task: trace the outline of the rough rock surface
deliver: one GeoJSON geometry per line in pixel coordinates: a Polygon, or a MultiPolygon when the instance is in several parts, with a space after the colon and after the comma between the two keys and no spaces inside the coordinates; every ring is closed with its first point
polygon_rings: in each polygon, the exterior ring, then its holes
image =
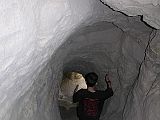
{"type": "Polygon", "coordinates": [[[142,15],[143,16],[143,20],[155,28],[160,29],[160,0],[100,0],[102,1],[108,5],[112,8],[118,11],[120,11],[130,16],[142,15]]]}
{"type": "MultiPolygon", "coordinates": [[[[0,43],[0,116],[0,120],[60,120],[61,118],[59,113],[58,98],[59,85],[61,81],[63,72],[76,71],[84,74],[90,71],[95,71],[100,75],[99,88],[104,88],[106,87],[103,80],[105,72],[109,71],[111,76],[115,93],[113,97],[105,105],[104,111],[101,117],[102,120],[106,118],[109,120],[156,120],[160,119],[159,112],[160,105],[159,88],[159,75],[160,69],[159,65],[160,57],[160,45],[159,40],[160,34],[160,30],[154,30],[144,24],[139,16],[129,17],[119,12],[114,11],[97,0],[28,0],[1,0],[0,5],[0,43]]],[[[151,9],[155,4],[155,12],[147,8],[150,1],[146,4],[146,9],[141,13],[137,10],[133,9],[135,12],[126,8],[123,12],[130,11],[126,14],[133,15],[140,15],[146,13],[145,20],[152,26],[156,28],[160,28],[159,16],[157,16],[159,8],[158,1],[152,1],[151,9]]],[[[106,1],[111,7],[121,5],[115,3],[122,3],[117,0],[111,3],[106,1]]],[[[131,2],[124,1],[128,4],[132,5],[131,2]]],[[[145,8],[144,4],[141,5],[145,8]]]]}

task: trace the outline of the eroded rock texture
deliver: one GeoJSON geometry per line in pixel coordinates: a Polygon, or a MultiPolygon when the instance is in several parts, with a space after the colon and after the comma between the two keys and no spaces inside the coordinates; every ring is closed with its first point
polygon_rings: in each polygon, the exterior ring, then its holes
{"type": "Polygon", "coordinates": [[[153,27],[159,29],[160,24],[159,20],[159,1],[143,1],[137,0],[133,2],[123,0],[123,4],[120,0],[105,1],[106,4],[129,15],[134,15],[134,17],[130,17],[109,8],[100,1],[94,0],[32,0],[28,1],[24,0],[1,0],[0,5],[0,54],[0,120],[61,120],[58,104],[58,94],[63,72],[77,71],[83,74],[92,71],[97,72],[100,77],[98,87],[103,90],[106,87],[104,83],[104,74],[109,71],[112,79],[113,87],[115,93],[113,97],[106,102],[101,119],[116,120],[156,120],[160,119],[159,113],[160,111],[159,74],[160,70],[159,63],[160,45],[159,41],[160,35],[160,31],[150,27],[141,21],[141,17],[136,15],[143,15],[146,22],[153,27]],[[138,5],[140,9],[135,9],[138,5]]]}
{"type": "Polygon", "coordinates": [[[160,29],[160,18],[159,14],[160,10],[160,1],[158,0],[133,0],[135,1],[131,0],[101,0],[104,4],[105,2],[107,6],[108,5],[114,9],[118,11],[120,11],[128,15],[134,16],[137,15],[141,15],[143,16],[143,20],[149,24],[150,25],[158,29],[160,29]]]}

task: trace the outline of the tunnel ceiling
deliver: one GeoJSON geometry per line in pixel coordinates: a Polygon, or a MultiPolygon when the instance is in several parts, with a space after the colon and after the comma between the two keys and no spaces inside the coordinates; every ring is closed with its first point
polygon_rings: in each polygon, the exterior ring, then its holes
{"type": "Polygon", "coordinates": [[[107,21],[98,22],[89,26],[83,27],[79,30],[78,30],[70,36],[66,42],[59,48],[62,52],[60,53],[65,53],[66,57],[64,63],[64,71],[71,71],[76,70],[82,73],[86,73],[91,71],[95,71],[99,73],[97,69],[104,69],[102,70],[106,71],[112,67],[116,67],[116,65],[121,55],[124,40],[122,39],[127,39],[127,37],[130,37],[131,41],[126,41],[126,47],[128,46],[132,47],[128,44],[133,44],[134,42],[139,46],[135,52],[134,50],[134,55],[131,51],[125,54],[130,54],[131,58],[135,60],[135,62],[139,63],[142,61],[144,54],[144,50],[147,44],[149,35],[152,31],[152,29],[145,25],[140,19],[140,17],[130,17],[132,18],[128,18],[128,20],[125,25],[122,21],[122,23],[107,22],[107,21]],[[99,66],[101,68],[96,68],[95,66],[99,66]],[[137,51],[139,51],[139,54],[136,54],[137,51]]]}
{"type": "Polygon", "coordinates": [[[96,71],[100,77],[100,81],[99,88],[106,88],[103,80],[105,72],[110,70],[115,94],[108,104],[105,104],[105,111],[102,118],[112,120],[120,119],[125,120],[131,119],[134,120],[160,120],[159,112],[160,104],[159,92],[160,52],[160,39],[159,0],[154,1],[134,0],[134,3],[130,0],[102,0],[104,1],[94,0],[14,0],[1,0],[0,7],[0,55],[0,120],[61,120],[57,101],[59,86],[62,79],[63,72],[69,72],[74,70],[84,74],[92,70],[96,71]]]}

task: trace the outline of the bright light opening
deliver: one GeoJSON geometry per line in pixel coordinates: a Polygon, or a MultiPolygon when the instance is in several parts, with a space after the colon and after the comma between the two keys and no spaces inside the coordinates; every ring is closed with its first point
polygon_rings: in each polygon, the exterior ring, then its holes
{"type": "Polygon", "coordinates": [[[87,85],[86,85],[84,77],[83,78],[82,74],[75,72],[68,72],[70,73],[66,73],[63,75],[63,79],[60,87],[59,96],[59,106],[62,107],[66,108],[66,110],[68,110],[72,107],[77,107],[75,106],[77,105],[72,103],[72,98],[74,90],[77,85],[79,85],[78,91],[80,89],[86,89],[87,87],[87,85]]]}

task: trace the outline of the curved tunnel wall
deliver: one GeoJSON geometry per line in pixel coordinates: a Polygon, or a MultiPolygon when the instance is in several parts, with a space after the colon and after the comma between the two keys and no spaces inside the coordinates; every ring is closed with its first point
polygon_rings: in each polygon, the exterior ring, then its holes
{"type": "Polygon", "coordinates": [[[30,2],[14,0],[12,2],[5,0],[1,9],[3,12],[1,20],[2,31],[0,35],[2,42],[0,50],[1,54],[0,59],[1,68],[0,69],[0,79],[1,83],[0,90],[1,94],[0,99],[0,119],[7,120],[42,120],[61,119],[57,102],[59,85],[62,77],[63,71],[68,71],[72,69],[79,69],[79,67],[74,68],[72,65],[77,59],[81,58],[85,61],[83,66],[79,65],[81,69],[78,71],[87,72],[93,69],[100,74],[100,86],[104,89],[103,80],[104,73],[109,70],[112,77],[115,94],[110,103],[105,105],[107,109],[101,118],[118,119],[116,118],[129,119],[145,119],[152,120],[160,118],[158,115],[159,99],[159,84],[158,80],[159,76],[159,31],[153,32],[151,28],[148,27],[140,21],[140,17],[128,17],[118,12],[114,11],[98,2],[93,0],[86,0],[76,1],[72,0],[68,1],[63,0],[59,1],[39,1],[35,0],[30,2]],[[152,40],[149,49],[147,49],[147,57],[144,53],[149,40],[152,40]],[[84,69],[87,61],[88,69],[84,69]],[[136,78],[139,72],[140,74],[138,80],[136,78]],[[113,32],[115,32],[114,36],[112,36],[113,32]],[[154,40],[150,39],[154,36],[154,40]],[[94,48],[93,52],[90,48],[94,48]],[[140,63],[144,60],[143,64],[140,63]]]}

